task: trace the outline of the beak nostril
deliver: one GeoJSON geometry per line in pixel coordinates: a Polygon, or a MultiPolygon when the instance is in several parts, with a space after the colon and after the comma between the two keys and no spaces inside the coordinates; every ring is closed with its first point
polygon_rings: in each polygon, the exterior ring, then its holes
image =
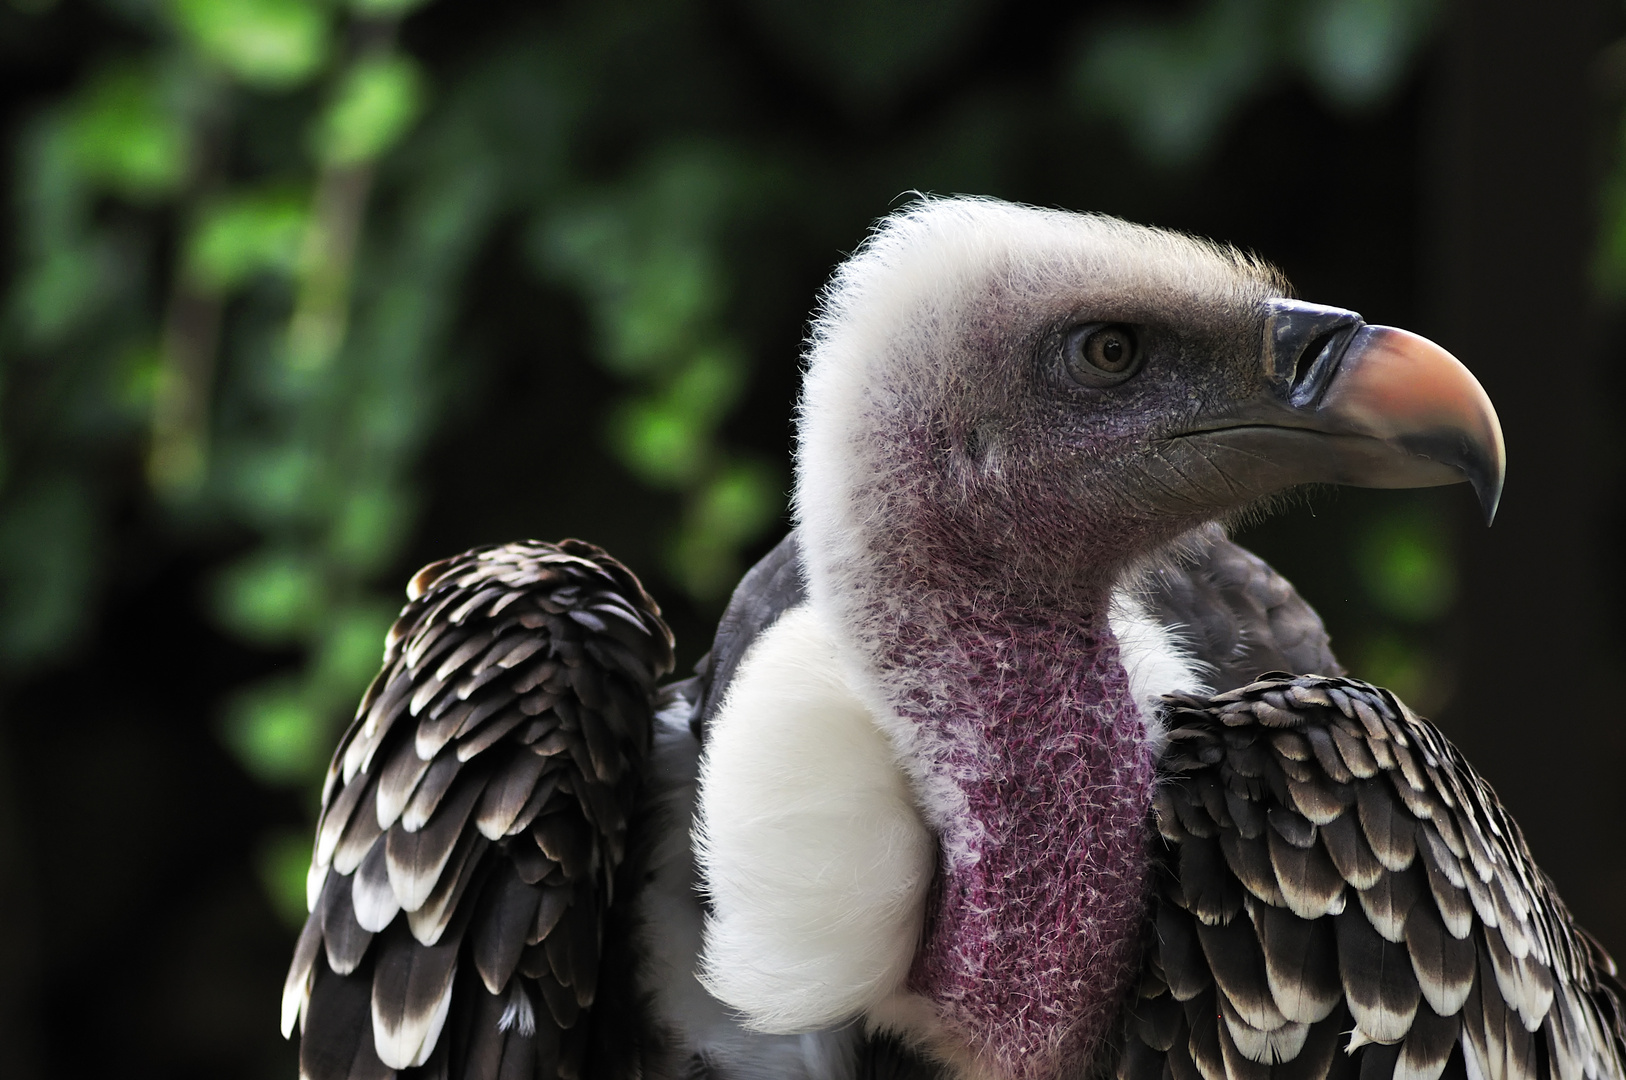
{"type": "Polygon", "coordinates": [[[1338,323],[1313,336],[1296,357],[1288,396],[1294,407],[1307,407],[1318,400],[1339,368],[1343,355],[1363,324],[1358,318],[1338,323]]]}
{"type": "Polygon", "coordinates": [[[1330,330],[1312,339],[1297,358],[1292,379],[1292,396],[1296,399],[1313,371],[1322,366],[1317,362],[1334,347],[1340,337],[1349,328],[1340,326],[1330,330]]]}

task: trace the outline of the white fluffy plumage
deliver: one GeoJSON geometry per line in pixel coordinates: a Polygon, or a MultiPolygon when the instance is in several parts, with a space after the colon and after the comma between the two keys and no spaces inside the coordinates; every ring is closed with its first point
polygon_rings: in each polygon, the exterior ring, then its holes
{"type": "Polygon", "coordinates": [[[805,1031],[845,1021],[891,994],[905,979],[915,949],[935,861],[935,840],[920,819],[908,783],[870,711],[842,680],[832,635],[811,607],[788,611],[752,646],[708,732],[695,841],[714,910],[706,931],[703,979],[715,996],[744,1013],[753,1028],[773,1032],[805,1031]]]}

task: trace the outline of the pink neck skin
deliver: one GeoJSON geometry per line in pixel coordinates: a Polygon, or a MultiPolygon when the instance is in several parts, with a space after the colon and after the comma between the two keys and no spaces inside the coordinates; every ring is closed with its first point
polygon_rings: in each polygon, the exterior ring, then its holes
{"type": "Polygon", "coordinates": [[[951,610],[932,604],[943,618],[897,626],[896,648],[880,662],[899,712],[917,725],[918,747],[929,755],[920,772],[963,792],[968,814],[937,822],[945,854],[931,919],[911,973],[911,988],[931,1000],[948,1027],[988,1068],[1013,1080],[1045,1080],[1083,1069],[1101,1049],[1132,980],[1144,918],[1150,864],[1145,827],[1154,777],[1154,759],[1101,603],[1092,611],[1024,616],[992,605],[970,604],[951,610]]]}

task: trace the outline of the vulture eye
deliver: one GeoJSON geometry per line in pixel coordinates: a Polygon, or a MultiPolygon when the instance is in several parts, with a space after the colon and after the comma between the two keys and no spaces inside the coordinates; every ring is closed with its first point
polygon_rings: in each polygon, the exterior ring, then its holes
{"type": "Polygon", "coordinates": [[[1088,386],[1108,386],[1124,381],[1138,371],[1141,358],[1137,338],[1132,328],[1123,324],[1097,324],[1080,325],[1069,332],[1064,343],[1064,359],[1069,373],[1075,381],[1088,386]]]}

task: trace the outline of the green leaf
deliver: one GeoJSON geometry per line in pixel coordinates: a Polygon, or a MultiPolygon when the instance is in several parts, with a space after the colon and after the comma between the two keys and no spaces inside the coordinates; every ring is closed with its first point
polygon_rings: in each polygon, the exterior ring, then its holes
{"type": "Polygon", "coordinates": [[[288,89],[304,83],[319,70],[329,51],[328,15],[322,7],[308,0],[173,0],[172,7],[178,23],[202,52],[247,84],[268,89],[288,89]]]}
{"type": "MultiPolygon", "coordinates": [[[[223,454],[222,469],[226,490],[237,513],[255,525],[268,529],[318,517],[328,504],[331,476],[325,473],[322,464],[309,447],[292,442],[284,444],[245,443],[232,446],[230,453],[223,454]]],[[[262,399],[274,400],[269,392],[261,390],[262,399]]]]}
{"type": "Polygon", "coordinates": [[[1381,610],[1394,617],[1413,622],[1427,622],[1444,616],[1455,601],[1457,586],[1456,570],[1445,524],[1434,517],[1416,510],[1393,512],[1377,516],[1358,539],[1355,548],[1357,568],[1368,595],[1381,610]]]}
{"type": "Polygon", "coordinates": [[[658,487],[682,487],[700,475],[712,456],[715,428],[740,395],[745,379],[745,363],[739,351],[730,343],[718,343],[695,354],[659,394],[624,403],[612,415],[609,429],[612,448],[626,465],[645,482],[658,487]]]}
{"type": "Polygon", "coordinates": [[[623,403],[611,415],[609,427],[611,446],[620,460],[642,480],[652,486],[666,488],[681,487],[700,474],[709,455],[710,445],[700,418],[672,406],[670,402],[657,399],[644,399],[623,403]]]}
{"type": "Polygon", "coordinates": [[[333,101],[318,125],[317,142],[319,157],[333,165],[348,165],[373,160],[395,145],[411,127],[422,109],[424,89],[422,76],[413,60],[400,55],[370,57],[359,62],[346,74],[333,101]]]}
{"type": "Polygon", "coordinates": [[[324,577],[320,565],[307,554],[274,548],[260,551],[228,568],[218,579],[214,595],[216,613],[229,628],[251,640],[269,644],[289,643],[310,627],[318,624],[325,614],[324,577]]]}
{"type": "Polygon", "coordinates": [[[184,114],[164,101],[158,72],[121,63],[97,74],[70,107],[64,130],[72,159],[82,174],[123,196],[139,200],[153,199],[175,192],[186,175],[192,151],[184,114]]]}
{"type": "Polygon", "coordinates": [[[205,206],[187,241],[187,271],[201,289],[223,293],[239,286],[255,274],[266,272],[292,273],[298,261],[307,218],[304,198],[291,191],[240,192],[205,206]]]}
{"type": "Polygon", "coordinates": [[[701,599],[715,599],[725,595],[739,575],[738,552],[744,545],[759,537],[784,513],[785,480],[776,468],[758,461],[734,462],[709,480],[688,508],[683,526],[672,546],[670,556],[674,573],[688,592],[701,599]]]}
{"type": "Polygon", "coordinates": [[[1356,640],[1350,651],[1362,678],[1391,691],[1421,715],[1435,715],[1448,701],[1454,688],[1454,674],[1435,652],[1398,633],[1382,632],[1356,640]]]}
{"type": "Polygon", "coordinates": [[[77,328],[86,311],[94,305],[110,273],[108,251],[102,246],[68,244],[53,248],[23,274],[17,286],[16,305],[25,340],[38,344],[54,343],[77,328]]]}
{"type": "Polygon", "coordinates": [[[339,711],[346,711],[358,700],[381,665],[385,638],[397,612],[390,604],[380,602],[359,604],[334,613],[326,623],[311,677],[313,685],[321,688],[322,697],[331,699],[339,711]]]}
{"type": "Polygon", "coordinates": [[[394,557],[408,531],[412,510],[412,499],[399,489],[382,487],[352,492],[345,497],[328,542],[332,558],[352,571],[365,574],[381,569],[394,557]]]}
{"type": "Polygon", "coordinates": [[[328,756],[331,733],[321,710],[313,706],[298,684],[289,680],[273,680],[240,693],[228,708],[222,729],[222,740],[249,772],[265,783],[284,784],[304,782],[318,775],[328,756]]]}

